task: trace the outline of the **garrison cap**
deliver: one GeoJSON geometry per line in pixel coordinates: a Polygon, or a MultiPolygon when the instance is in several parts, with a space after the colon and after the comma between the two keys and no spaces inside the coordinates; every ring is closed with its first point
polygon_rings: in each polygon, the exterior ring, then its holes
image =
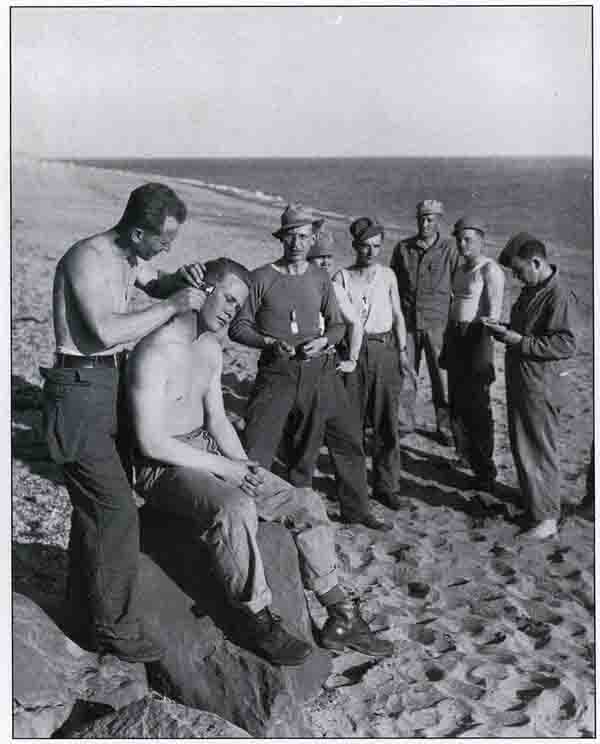
{"type": "Polygon", "coordinates": [[[384,227],[377,222],[377,220],[366,217],[360,217],[352,222],[349,228],[351,234],[355,242],[363,242],[374,236],[379,235],[384,236],[384,227]]]}
{"type": "Polygon", "coordinates": [[[429,214],[435,214],[444,215],[444,207],[442,202],[437,200],[431,199],[426,199],[418,203],[416,207],[417,217],[429,214]]]}
{"type": "Polygon", "coordinates": [[[483,219],[478,216],[472,215],[464,216],[457,220],[452,231],[452,235],[457,236],[458,232],[468,229],[476,230],[483,234],[486,232],[486,225],[483,219]]]}

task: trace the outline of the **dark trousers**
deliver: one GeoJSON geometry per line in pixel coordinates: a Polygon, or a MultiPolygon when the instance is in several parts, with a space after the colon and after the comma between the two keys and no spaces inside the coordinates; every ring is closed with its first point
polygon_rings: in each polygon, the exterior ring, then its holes
{"type": "Polygon", "coordinates": [[[447,368],[451,426],[454,436],[457,452],[467,458],[473,471],[478,478],[488,481],[496,478],[497,470],[493,460],[494,438],[494,427],[490,396],[490,386],[495,378],[493,359],[493,343],[486,329],[480,322],[464,323],[450,322],[446,330],[441,362],[447,368]]]}
{"type": "Polygon", "coordinates": [[[373,427],[373,465],[374,483],[373,490],[379,495],[394,494],[399,488],[401,463],[397,419],[397,413],[402,383],[402,377],[399,366],[398,351],[393,335],[389,333],[373,337],[365,336],[355,371],[347,376],[345,380],[351,403],[357,405],[360,411],[363,426],[370,421],[373,427]]]}
{"type": "Polygon", "coordinates": [[[300,362],[283,356],[274,357],[263,353],[248,408],[245,436],[245,442],[248,456],[269,470],[285,432],[289,471],[288,481],[298,487],[311,486],[318,455],[327,431],[326,441],[336,474],[337,490],[342,516],[350,520],[365,516],[368,511],[366,468],[359,412],[351,407],[341,378],[335,369],[335,356],[325,355],[300,362]]]}
{"type": "MultiPolygon", "coordinates": [[[[448,400],[446,391],[445,372],[439,365],[439,356],[441,351],[443,339],[443,328],[430,331],[420,330],[413,330],[407,331],[407,353],[409,362],[414,369],[418,378],[421,359],[425,358],[431,382],[432,394],[432,401],[435,409],[437,429],[447,426],[447,416],[448,400]]],[[[416,407],[417,389],[416,385],[409,377],[405,375],[400,396],[399,420],[401,428],[406,431],[414,430],[416,423],[416,407]]]]}
{"type": "Polygon", "coordinates": [[[116,443],[119,378],[118,369],[92,368],[71,369],[41,369],[44,378],[44,416],[47,441],[52,458],[63,467],[65,482],[73,508],[71,531],[69,543],[69,592],[71,600],[79,605],[90,621],[97,638],[135,638],[140,634],[136,605],[139,547],[138,511],[132,495],[132,490],[118,453],[116,443]]]}
{"type": "Polygon", "coordinates": [[[531,516],[537,521],[548,519],[558,519],[560,515],[560,478],[558,444],[559,408],[542,396],[529,394],[518,381],[507,374],[507,407],[509,434],[511,449],[517,472],[522,499],[531,516]]]}
{"type": "Polygon", "coordinates": [[[497,472],[493,459],[494,439],[494,425],[491,406],[489,382],[476,375],[470,375],[448,368],[448,384],[450,403],[450,413],[451,425],[458,453],[466,457],[475,475],[483,480],[494,480],[497,472]]]}

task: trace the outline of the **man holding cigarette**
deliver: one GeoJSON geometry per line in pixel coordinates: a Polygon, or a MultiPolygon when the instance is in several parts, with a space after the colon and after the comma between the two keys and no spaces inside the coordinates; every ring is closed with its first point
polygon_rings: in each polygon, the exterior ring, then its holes
{"type": "Polygon", "coordinates": [[[336,472],[342,521],[358,522],[377,530],[385,526],[370,513],[368,501],[365,457],[362,442],[362,429],[358,413],[349,405],[339,404],[347,398],[342,381],[336,370],[335,345],[343,338],[346,328],[340,314],[331,280],[325,271],[307,262],[307,255],[323,222],[299,206],[288,205],[281,217],[281,227],[272,234],[282,242],[283,256],[253,271],[249,297],[231,327],[230,336],[235,341],[262,350],[255,386],[249,403],[245,435],[248,457],[270,470],[285,429],[289,438],[289,481],[296,486],[310,486],[319,451],[327,429],[327,442],[336,472]]]}

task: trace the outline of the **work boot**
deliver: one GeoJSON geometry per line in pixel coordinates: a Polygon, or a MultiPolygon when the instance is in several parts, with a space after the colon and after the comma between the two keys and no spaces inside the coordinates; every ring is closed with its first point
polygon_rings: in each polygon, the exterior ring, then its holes
{"type": "Polygon", "coordinates": [[[391,492],[373,491],[373,498],[385,506],[393,510],[397,510],[408,507],[409,503],[406,497],[401,496],[398,492],[391,492]]]}
{"type": "Polygon", "coordinates": [[[97,648],[100,655],[107,654],[111,654],[126,662],[135,663],[149,663],[161,660],[165,654],[165,650],[160,644],[146,636],[143,635],[137,638],[97,638],[97,648]]]}
{"type": "Polygon", "coordinates": [[[341,651],[347,648],[369,655],[377,657],[385,657],[393,654],[393,644],[389,641],[378,639],[361,616],[357,607],[352,600],[347,599],[327,607],[329,616],[320,632],[320,646],[332,650],[341,651]]]}
{"type": "Polygon", "coordinates": [[[347,517],[343,515],[340,516],[340,521],[347,524],[361,524],[367,528],[379,531],[389,531],[393,529],[393,525],[390,524],[378,519],[373,513],[367,512],[366,514],[354,517],[347,517]]]}
{"type": "Polygon", "coordinates": [[[312,653],[312,645],[290,634],[283,626],[279,617],[274,615],[268,607],[257,613],[248,615],[243,632],[245,644],[247,648],[276,666],[298,666],[312,653]]]}
{"type": "Polygon", "coordinates": [[[453,435],[450,417],[449,409],[445,407],[438,407],[435,412],[436,418],[436,433],[438,440],[443,446],[450,446],[453,442],[453,435]]]}

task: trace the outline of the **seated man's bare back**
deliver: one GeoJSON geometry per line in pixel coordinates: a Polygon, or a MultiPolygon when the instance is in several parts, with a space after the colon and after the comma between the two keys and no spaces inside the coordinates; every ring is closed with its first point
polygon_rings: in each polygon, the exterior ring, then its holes
{"type": "Polygon", "coordinates": [[[137,447],[136,489],[154,508],[167,510],[193,520],[213,556],[215,567],[232,605],[243,612],[246,644],[273,663],[287,665],[302,663],[311,646],[289,634],[270,613],[271,596],[256,538],[258,519],[285,522],[296,540],[304,582],[329,610],[329,618],[321,634],[322,644],[331,648],[351,647],[379,656],[391,653],[391,643],[373,637],[338,582],[333,534],[321,497],[309,488],[296,488],[248,460],[237,433],[225,413],[221,384],[222,354],[219,339],[245,300],[248,292],[244,268],[223,258],[206,264],[206,280],[216,287],[199,312],[181,316],[151,334],[136,346],[129,361],[128,390],[137,447]]]}

